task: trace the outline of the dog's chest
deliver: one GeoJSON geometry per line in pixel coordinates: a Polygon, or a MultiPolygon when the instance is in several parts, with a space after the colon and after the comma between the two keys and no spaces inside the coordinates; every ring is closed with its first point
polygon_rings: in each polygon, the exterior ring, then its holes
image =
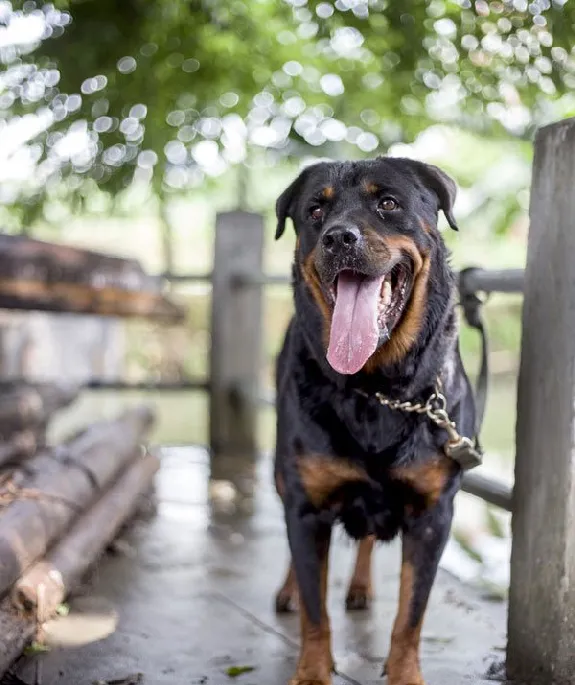
{"type": "Polygon", "coordinates": [[[361,539],[368,535],[375,535],[379,540],[388,541],[394,538],[400,530],[406,515],[406,507],[415,507],[420,505],[418,496],[412,491],[399,482],[393,482],[389,479],[385,478],[380,480],[346,485],[341,489],[334,512],[343,525],[347,533],[354,539],[361,539]]]}
{"type": "Polygon", "coordinates": [[[387,464],[394,462],[405,462],[430,451],[430,444],[434,441],[424,417],[399,411],[381,405],[374,398],[367,401],[363,396],[342,398],[331,403],[335,416],[323,426],[330,435],[334,453],[345,457],[360,458],[369,461],[375,460],[387,464]],[[353,450],[354,454],[341,454],[340,449],[345,444],[353,450]],[[344,434],[347,439],[343,440],[344,434]]]}

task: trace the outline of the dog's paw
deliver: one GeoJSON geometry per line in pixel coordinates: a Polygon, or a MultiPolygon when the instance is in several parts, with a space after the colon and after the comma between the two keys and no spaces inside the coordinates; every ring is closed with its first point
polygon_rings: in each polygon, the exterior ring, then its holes
{"type": "MultiPolygon", "coordinates": [[[[314,659],[299,664],[296,673],[293,678],[289,681],[289,685],[332,685],[332,674],[336,672],[335,663],[330,652],[328,655],[324,655],[324,658],[314,659]]],[[[318,653],[317,658],[322,656],[318,653]]]]}
{"type": "Polygon", "coordinates": [[[346,598],[345,605],[347,611],[361,611],[369,609],[372,598],[371,594],[365,586],[358,586],[352,585],[349,589],[346,598]]]}
{"type": "Polygon", "coordinates": [[[277,593],[275,600],[275,610],[277,614],[293,613],[298,611],[299,603],[298,593],[283,589],[277,593]]]}
{"type": "MultiPolygon", "coordinates": [[[[412,676],[407,679],[402,678],[401,676],[397,678],[391,678],[388,674],[386,685],[426,685],[425,682],[421,676],[412,676]]],[[[386,675],[385,673],[381,675],[386,675]]]]}
{"type": "Polygon", "coordinates": [[[419,665],[406,664],[398,668],[396,663],[391,669],[389,669],[389,660],[384,664],[381,676],[383,677],[387,677],[387,685],[426,685],[419,669],[419,665]]]}

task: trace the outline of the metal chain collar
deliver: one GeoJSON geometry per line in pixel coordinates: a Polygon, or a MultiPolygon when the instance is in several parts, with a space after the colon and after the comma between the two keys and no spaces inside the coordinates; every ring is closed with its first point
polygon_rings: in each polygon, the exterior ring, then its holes
{"type": "MultiPolygon", "coordinates": [[[[455,422],[451,420],[447,410],[447,399],[443,393],[441,380],[437,378],[435,390],[430,396],[425,403],[417,403],[395,400],[388,398],[379,392],[375,392],[375,397],[382,406],[386,406],[393,410],[424,415],[433,423],[447,432],[448,439],[444,446],[445,455],[457,462],[465,471],[482,464],[482,454],[470,439],[459,434],[455,422]]],[[[357,391],[364,395],[368,395],[361,391],[357,391]]]]}

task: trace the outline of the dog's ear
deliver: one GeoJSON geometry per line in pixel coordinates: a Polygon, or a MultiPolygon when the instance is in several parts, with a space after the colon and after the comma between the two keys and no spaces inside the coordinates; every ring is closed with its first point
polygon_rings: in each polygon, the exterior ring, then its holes
{"type": "Polygon", "coordinates": [[[286,218],[294,219],[295,202],[305,183],[313,171],[317,169],[322,163],[307,166],[291,184],[278,198],[276,202],[276,210],[277,224],[275,236],[276,241],[282,236],[285,230],[286,218]]]}
{"type": "Polygon", "coordinates": [[[454,180],[443,171],[436,166],[419,162],[415,162],[419,175],[427,187],[434,191],[438,198],[438,208],[443,211],[449,225],[455,231],[459,230],[453,214],[453,207],[455,202],[457,191],[457,186],[454,180]]]}
{"type": "Polygon", "coordinates": [[[290,186],[283,191],[276,201],[276,213],[277,223],[275,237],[276,241],[282,236],[285,230],[286,219],[292,216],[292,208],[294,196],[298,185],[299,176],[290,186]]]}

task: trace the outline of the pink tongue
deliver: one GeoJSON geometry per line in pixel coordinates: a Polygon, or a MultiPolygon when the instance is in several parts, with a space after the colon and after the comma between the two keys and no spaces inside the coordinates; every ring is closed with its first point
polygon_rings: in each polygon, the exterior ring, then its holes
{"type": "Polygon", "coordinates": [[[342,374],[353,374],[358,372],[377,349],[380,331],[377,321],[379,296],[384,278],[368,278],[349,272],[343,272],[338,276],[336,301],[332,319],[327,358],[334,370],[342,374]]]}

